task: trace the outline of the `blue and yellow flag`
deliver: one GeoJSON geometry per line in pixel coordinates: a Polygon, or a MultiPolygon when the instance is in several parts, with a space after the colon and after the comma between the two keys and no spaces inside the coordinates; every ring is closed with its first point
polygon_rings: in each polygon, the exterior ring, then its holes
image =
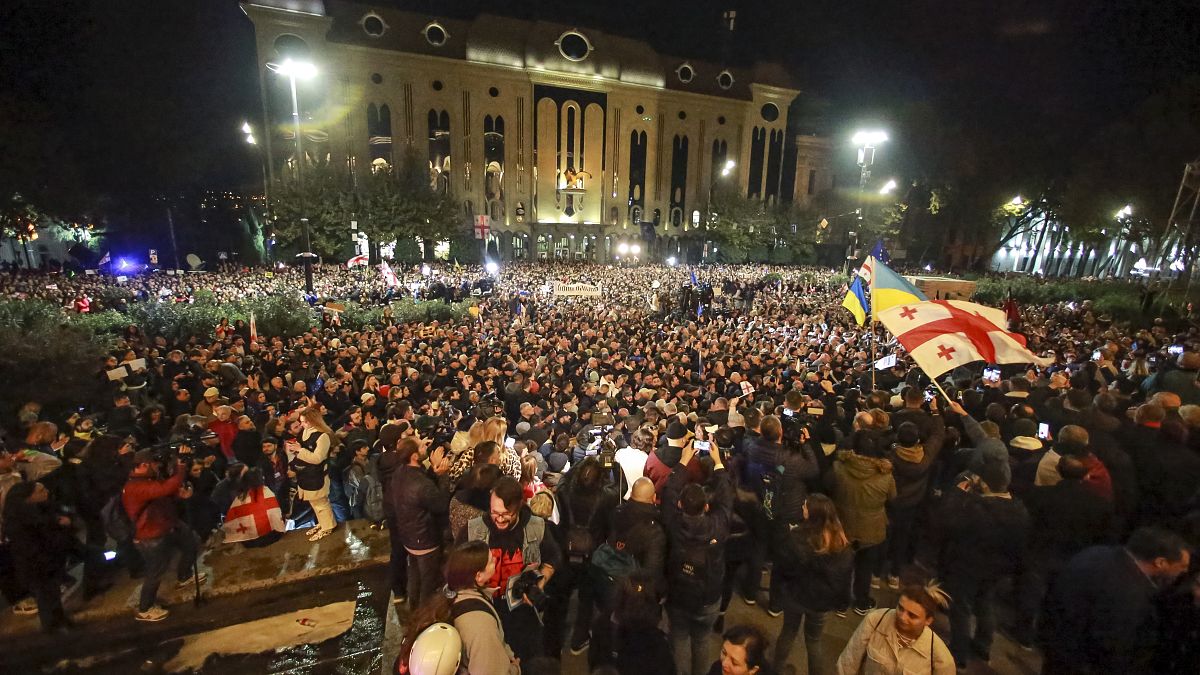
{"type": "Polygon", "coordinates": [[[877,316],[881,312],[895,306],[929,300],[923,293],[901,276],[889,268],[880,261],[876,260],[872,266],[871,275],[871,311],[873,316],[877,316]]]}
{"type": "Polygon", "coordinates": [[[842,306],[852,313],[860,326],[865,323],[866,316],[870,310],[869,302],[863,284],[862,277],[856,277],[850,285],[847,295],[843,301],[842,306]]]}

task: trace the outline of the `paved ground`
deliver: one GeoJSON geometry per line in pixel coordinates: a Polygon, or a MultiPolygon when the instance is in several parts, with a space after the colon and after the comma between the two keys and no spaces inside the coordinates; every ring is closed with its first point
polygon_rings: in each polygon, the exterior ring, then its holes
{"type": "MultiPolygon", "coordinates": [[[[67,604],[80,627],[65,636],[46,636],[37,631],[36,617],[17,617],[6,609],[0,612],[0,644],[21,646],[0,648],[0,673],[85,673],[89,675],[127,675],[133,673],[194,672],[225,675],[269,675],[298,672],[307,675],[388,675],[398,649],[407,608],[401,604],[398,616],[386,586],[387,534],[354,523],[318,544],[308,543],[301,533],[291,533],[266,549],[245,549],[235,545],[213,549],[202,559],[202,569],[210,574],[201,607],[193,606],[191,590],[175,592],[173,583],[163,588],[173,614],[164,622],[149,624],[134,622],[132,616],[140,582],[125,579],[104,596],[86,604],[76,597],[67,604]]],[[[1037,675],[1041,662],[1034,653],[1024,651],[1000,634],[996,639],[990,664],[972,663],[968,674],[1037,675]]],[[[734,596],[725,624],[754,623],[775,637],[782,621],[734,596]]],[[[861,618],[851,612],[844,620],[830,615],[825,628],[825,653],[830,667],[861,618]]],[[[574,657],[567,653],[563,660],[563,675],[586,675],[586,654],[574,657]]],[[[800,674],[806,673],[803,639],[794,646],[791,660],[800,674]]],[[[881,607],[895,602],[895,593],[885,588],[874,592],[881,607]]],[[[1002,606],[998,613],[1002,625],[1008,617],[1002,606]]],[[[714,660],[718,643],[715,635],[712,644],[714,660]]]]}

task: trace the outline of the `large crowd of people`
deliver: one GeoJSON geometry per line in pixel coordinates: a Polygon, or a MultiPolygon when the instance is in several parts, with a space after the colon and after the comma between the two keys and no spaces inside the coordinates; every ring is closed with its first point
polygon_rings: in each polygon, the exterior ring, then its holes
{"type": "MultiPolygon", "coordinates": [[[[477,267],[396,270],[406,292],[453,302],[475,292],[479,309],[460,322],[324,327],[297,336],[257,336],[224,324],[180,342],[132,331],[96,369],[105,393],[65,417],[29,401],[0,451],[0,591],[16,613],[36,613],[46,631],[70,630],[60,593],[70,565],[80,561],[84,597],[102,594],[117,573],[142,577],[138,621],[165,620],[157,589],[178,553],[172,580],[184,586],[204,582],[195,560],[203,546],[269,546],[287,530],[301,529],[316,543],[357,518],[387,529],[392,548],[388,583],[408,623],[398,670],[419,675],[451,627],[462,643],[462,669],[472,675],[555,672],[564,652],[586,656],[590,668],[604,672],[748,675],[806,672],[947,674],[989,657],[997,629],[1041,654],[1048,674],[1200,673],[1200,581],[1190,555],[1200,538],[1200,331],[1189,325],[1112,323],[1086,302],[1023,308],[1018,328],[1049,367],[959,368],[940,380],[946,399],[881,328],[859,327],[840,305],[846,287],[829,270],[754,266],[609,266],[527,262],[505,266],[485,285],[477,267]],[[829,614],[862,618],[841,655],[824,654],[822,635],[829,614]],[[734,596],[764,612],[763,622],[724,622],[734,596]],[[554,281],[598,286],[599,296],[556,296],[554,281]],[[248,534],[240,513],[256,505],[275,515],[248,534]],[[998,594],[1011,599],[1012,625],[997,625],[998,594]],[[108,380],[104,371],[139,361],[126,378],[108,380]],[[894,354],[895,365],[879,369],[874,360],[894,354]],[[949,631],[932,629],[938,615],[947,616],[949,631]]],[[[300,292],[304,276],[295,270],[228,270],[204,275],[132,277],[113,295],[109,276],[4,278],[0,290],[7,297],[48,299],[76,312],[79,298],[121,297],[118,303],[186,301],[202,288],[221,300],[300,292]]],[[[375,270],[323,269],[316,276],[317,296],[384,303],[396,295],[375,270]]]]}

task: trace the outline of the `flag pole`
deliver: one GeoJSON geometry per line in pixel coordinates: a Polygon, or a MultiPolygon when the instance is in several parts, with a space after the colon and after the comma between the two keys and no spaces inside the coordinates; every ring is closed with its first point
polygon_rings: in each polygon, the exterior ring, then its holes
{"type": "Polygon", "coordinates": [[[951,398],[945,391],[940,384],[936,379],[931,377],[931,382],[937,389],[941,394],[948,404],[954,401],[951,398]]]}

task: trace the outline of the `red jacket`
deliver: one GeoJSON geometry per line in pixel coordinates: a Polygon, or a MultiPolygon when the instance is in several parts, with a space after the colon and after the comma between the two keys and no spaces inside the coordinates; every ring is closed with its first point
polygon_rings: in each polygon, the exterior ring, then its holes
{"type": "Polygon", "coordinates": [[[146,476],[132,475],[122,491],[122,503],[131,521],[135,526],[135,541],[143,541],[160,538],[172,530],[178,521],[174,497],[182,485],[184,472],[180,471],[165,480],[157,480],[146,476]]]}
{"type": "Polygon", "coordinates": [[[231,420],[222,421],[218,419],[214,419],[209,424],[209,429],[217,435],[219,439],[221,449],[227,460],[234,460],[233,446],[233,442],[238,432],[237,424],[231,420]]]}
{"type": "Polygon", "coordinates": [[[1113,489],[1111,476],[1106,466],[1094,454],[1090,454],[1082,461],[1088,472],[1083,480],[1084,486],[1091,492],[1111,503],[1113,499],[1113,489]]]}

